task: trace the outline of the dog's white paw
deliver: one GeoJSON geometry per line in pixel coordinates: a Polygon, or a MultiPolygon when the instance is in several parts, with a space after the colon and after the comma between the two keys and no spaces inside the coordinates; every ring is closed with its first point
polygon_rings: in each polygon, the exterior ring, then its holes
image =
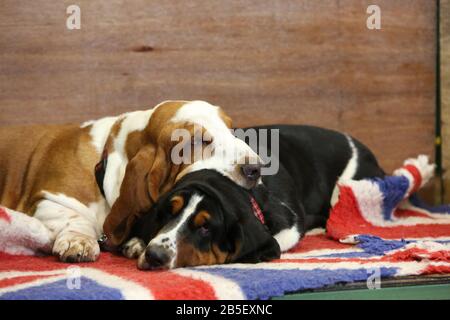
{"type": "Polygon", "coordinates": [[[100,249],[96,239],[88,236],[77,234],[70,233],[66,233],[58,236],[53,246],[53,250],[52,251],[54,255],[58,256],[61,261],[66,262],[72,263],[79,262],[91,262],[97,260],[100,253],[100,249]]]}
{"type": "Polygon", "coordinates": [[[134,237],[127,241],[122,247],[122,254],[126,257],[132,259],[134,259],[138,257],[145,251],[146,247],[145,242],[140,239],[136,237],[134,237]]]}

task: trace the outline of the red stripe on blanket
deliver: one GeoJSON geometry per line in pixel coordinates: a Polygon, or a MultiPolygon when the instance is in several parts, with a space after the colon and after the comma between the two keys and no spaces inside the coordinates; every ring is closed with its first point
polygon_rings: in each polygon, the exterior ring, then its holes
{"type": "Polygon", "coordinates": [[[425,275],[428,274],[437,274],[441,273],[442,274],[446,274],[450,273],[450,266],[446,265],[437,266],[433,265],[430,265],[421,272],[421,274],[425,275]]]}
{"type": "Polygon", "coordinates": [[[393,260],[400,261],[405,261],[410,260],[419,261],[425,259],[435,261],[441,261],[450,262],[450,251],[444,250],[434,251],[430,252],[425,249],[417,248],[413,248],[409,249],[400,251],[388,256],[393,260]]]}
{"type": "Polygon", "coordinates": [[[52,256],[39,257],[35,256],[28,256],[12,255],[5,253],[0,253],[0,271],[8,271],[12,270],[19,271],[34,271],[55,270],[70,266],[69,264],[58,261],[56,257],[52,256]]]}
{"type": "Polygon", "coordinates": [[[0,209],[0,219],[2,219],[8,222],[9,223],[11,223],[11,218],[8,213],[7,213],[5,209],[1,208],[0,209]]]}
{"type": "Polygon", "coordinates": [[[327,224],[327,235],[335,239],[341,239],[350,235],[369,234],[381,237],[387,239],[414,238],[431,237],[444,237],[449,235],[450,231],[450,224],[418,224],[411,226],[379,227],[373,225],[364,219],[359,209],[358,203],[351,188],[343,185],[340,189],[339,202],[332,208],[327,224]]]}
{"type": "Polygon", "coordinates": [[[45,278],[51,277],[54,275],[34,275],[32,276],[20,276],[11,278],[3,279],[0,280],[0,288],[2,288],[14,285],[18,285],[24,283],[29,283],[32,281],[45,278]]]}
{"type": "Polygon", "coordinates": [[[329,249],[341,249],[352,248],[352,245],[340,243],[335,241],[324,234],[317,235],[308,235],[303,238],[295,247],[288,251],[290,253],[296,253],[307,252],[312,250],[329,249]]]}
{"type": "Polygon", "coordinates": [[[412,175],[414,180],[413,182],[414,184],[412,189],[410,193],[411,194],[415,193],[420,187],[422,182],[422,176],[419,170],[413,165],[405,165],[403,168],[407,170],[412,175]]]}
{"type": "Polygon", "coordinates": [[[182,276],[166,271],[155,272],[147,271],[142,278],[141,284],[144,285],[146,281],[149,288],[150,288],[156,299],[169,300],[177,299],[200,300],[212,300],[217,298],[212,287],[204,281],[182,276]]]}

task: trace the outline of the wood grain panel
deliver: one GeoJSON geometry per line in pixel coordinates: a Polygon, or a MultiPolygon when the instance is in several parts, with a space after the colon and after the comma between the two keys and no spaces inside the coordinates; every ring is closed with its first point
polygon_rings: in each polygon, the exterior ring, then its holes
{"type": "Polygon", "coordinates": [[[404,158],[420,153],[433,154],[433,122],[435,99],[435,0],[378,0],[382,13],[382,30],[374,31],[366,29],[366,8],[372,1],[348,0],[247,0],[202,0],[186,1],[102,0],[96,1],[78,0],[82,15],[81,30],[67,30],[65,26],[65,8],[74,1],[25,0],[2,0],[0,4],[0,125],[24,123],[55,123],[80,121],[152,106],[165,99],[202,99],[223,106],[239,125],[277,123],[302,123],[319,125],[349,132],[369,145],[379,157],[387,171],[399,166],[404,158]]]}
{"type": "Polygon", "coordinates": [[[444,176],[444,203],[450,203],[450,0],[441,0],[440,3],[441,6],[440,11],[440,38],[441,68],[440,66],[441,74],[441,104],[442,126],[442,149],[444,176]]]}

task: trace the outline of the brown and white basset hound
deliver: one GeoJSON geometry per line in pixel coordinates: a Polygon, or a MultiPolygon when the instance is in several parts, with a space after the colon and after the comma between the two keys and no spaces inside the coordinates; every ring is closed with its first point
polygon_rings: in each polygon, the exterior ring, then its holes
{"type": "MultiPolygon", "coordinates": [[[[97,239],[105,232],[110,245],[119,245],[127,238],[134,221],[154,204],[158,197],[170,189],[176,181],[187,173],[207,168],[215,169],[245,188],[253,187],[260,175],[254,169],[254,164],[261,164],[258,155],[246,144],[231,133],[231,120],[220,108],[203,101],[166,101],[149,110],[132,112],[85,123],[81,125],[37,125],[0,128],[0,205],[31,215],[43,222],[52,235],[53,243],[52,253],[67,262],[95,261],[100,251],[97,239]],[[196,131],[201,130],[202,143],[206,143],[211,151],[209,155],[176,164],[171,160],[171,150],[179,141],[173,140],[173,132],[182,128],[195,136],[196,131]],[[231,163],[224,155],[229,148],[234,149],[237,161],[231,163]],[[95,167],[102,169],[100,178],[95,173],[95,167]],[[247,163],[252,164],[248,174],[247,163]]],[[[198,142],[189,140],[193,144],[198,142]]]]}

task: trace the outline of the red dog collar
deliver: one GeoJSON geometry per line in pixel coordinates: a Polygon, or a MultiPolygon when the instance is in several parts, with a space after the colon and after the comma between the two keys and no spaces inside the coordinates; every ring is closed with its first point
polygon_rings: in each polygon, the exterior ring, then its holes
{"type": "Polygon", "coordinates": [[[250,201],[252,205],[253,212],[258,219],[262,224],[265,224],[265,221],[264,216],[261,209],[260,208],[258,204],[254,198],[255,197],[250,196],[250,201]]]}

